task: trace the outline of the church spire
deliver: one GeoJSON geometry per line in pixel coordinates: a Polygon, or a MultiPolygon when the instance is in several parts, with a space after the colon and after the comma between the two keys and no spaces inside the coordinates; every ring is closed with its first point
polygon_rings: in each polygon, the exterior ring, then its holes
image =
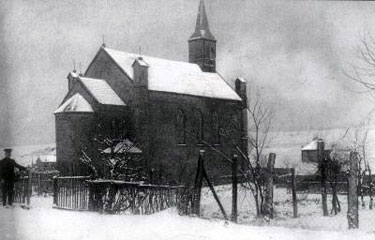
{"type": "Polygon", "coordinates": [[[195,29],[195,32],[191,36],[188,41],[189,45],[189,62],[194,63],[199,65],[202,71],[207,72],[216,72],[216,40],[210,31],[209,28],[206,12],[204,2],[204,0],[200,0],[195,29]]]}
{"type": "Polygon", "coordinates": [[[200,0],[196,23],[195,32],[191,35],[190,40],[198,38],[204,38],[210,40],[214,40],[215,42],[215,38],[210,31],[206,12],[205,7],[204,0],[200,0]]]}

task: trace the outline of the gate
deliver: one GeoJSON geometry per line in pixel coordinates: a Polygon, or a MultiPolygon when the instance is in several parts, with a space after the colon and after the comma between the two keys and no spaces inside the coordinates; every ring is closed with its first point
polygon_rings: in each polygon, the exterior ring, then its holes
{"type": "Polygon", "coordinates": [[[29,205],[32,192],[31,181],[31,176],[30,174],[27,176],[21,176],[16,182],[15,180],[14,189],[13,202],[16,203],[25,204],[29,205]]]}

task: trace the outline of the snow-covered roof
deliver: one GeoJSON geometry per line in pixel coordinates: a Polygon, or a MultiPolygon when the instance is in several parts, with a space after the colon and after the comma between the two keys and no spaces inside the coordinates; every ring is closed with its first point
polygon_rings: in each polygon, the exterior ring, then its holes
{"type": "MultiPolygon", "coordinates": [[[[302,152],[303,151],[317,150],[318,139],[315,139],[309,143],[308,144],[303,146],[302,148],[302,152]]],[[[325,150],[328,150],[327,147],[328,146],[325,146],[325,150]]]]}
{"type": "Polygon", "coordinates": [[[238,80],[245,83],[247,82],[245,78],[241,77],[237,77],[238,80]]]}
{"type": "Polygon", "coordinates": [[[37,158],[39,158],[41,162],[56,162],[56,155],[42,155],[37,158]]]}
{"type": "Polygon", "coordinates": [[[90,93],[98,102],[102,104],[113,105],[125,106],[125,104],[120,98],[108,84],[105,80],[83,77],[79,77],[78,79],[80,80],[90,93]]]}
{"type": "Polygon", "coordinates": [[[225,81],[218,73],[203,72],[197,64],[169,60],[129,53],[107,48],[103,48],[131,79],[133,79],[133,70],[132,65],[137,58],[141,57],[149,67],[148,70],[148,89],[154,91],[168,92],[198,96],[213,98],[241,101],[241,99],[237,94],[225,81]]]}
{"type": "Polygon", "coordinates": [[[70,75],[75,78],[78,78],[79,77],[79,73],[78,75],[76,71],[72,71],[70,72],[69,72],[68,76],[70,76],[70,75]]]}
{"type": "MultiPolygon", "coordinates": [[[[142,153],[142,151],[133,144],[130,140],[126,139],[125,140],[119,143],[115,146],[114,151],[116,153],[142,153]]],[[[111,153],[111,149],[110,148],[106,148],[108,149],[103,150],[103,153],[111,153]]]]}
{"type": "Polygon", "coordinates": [[[136,62],[140,65],[146,67],[150,66],[144,61],[142,57],[139,57],[133,62],[132,67],[135,62],[136,62]]]}
{"type": "Polygon", "coordinates": [[[309,143],[303,146],[302,148],[303,152],[305,150],[317,150],[317,141],[319,140],[314,140],[309,143]]]}
{"type": "Polygon", "coordinates": [[[94,112],[92,107],[85,98],[84,98],[78,93],[76,93],[62,104],[54,113],[71,112],[94,112]]]}

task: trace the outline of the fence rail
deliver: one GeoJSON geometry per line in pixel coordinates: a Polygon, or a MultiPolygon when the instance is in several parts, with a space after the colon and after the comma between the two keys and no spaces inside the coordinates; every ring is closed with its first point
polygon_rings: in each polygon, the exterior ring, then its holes
{"type": "MultiPolygon", "coordinates": [[[[296,187],[296,191],[302,193],[321,193],[321,183],[317,181],[309,181],[305,182],[297,182],[296,187]]],[[[336,189],[337,193],[343,194],[347,194],[348,190],[348,183],[346,182],[337,182],[336,185],[336,189]]],[[[288,184],[287,187],[288,192],[291,192],[291,184],[288,184]]],[[[327,193],[331,193],[331,188],[330,186],[327,190],[327,193]]],[[[329,186],[329,183],[326,184],[329,186]]]]}

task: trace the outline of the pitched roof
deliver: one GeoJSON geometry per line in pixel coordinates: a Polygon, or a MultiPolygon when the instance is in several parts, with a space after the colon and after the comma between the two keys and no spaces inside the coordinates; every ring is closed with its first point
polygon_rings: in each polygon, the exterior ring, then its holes
{"type": "MultiPolygon", "coordinates": [[[[146,62],[149,67],[148,70],[148,89],[154,91],[168,92],[213,98],[241,101],[241,99],[237,94],[225,81],[218,73],[203,72],[197,64],[175,61],[152,57],[142,55],[142,59],[146,62]]],[[[111,57],[128,76],[133,80],[133,71],[132,64],[140,55],[107,48],[103,48],[106,53],[111,57]]]]}
{"type": "Polygon", "coordinates": [[[62,104],[54,113],[71,112],[94,112],[92,107],[88,102],[87,100],[82,97],[79,93],[76,93],[62,104]]]}
{"type": "MultiPolygon", "coordinates": [[[[305,145],[302,147],[302,151],[317,150],[318,143],[318,139],[315,139],[313,140],[309,143],[305,145]]],[[[331,150],[331,148],[327,146],[325,146],[325,150],[331,150]]]]}
{"type": "Polygon", "coordinates": [[[200,3],[197,16],[195,31],[191,36],[189,40],[190,40],[198,38],[203,38],[216,41],[215,40],[215,38],[210,31],[208,22],[207,15],[205,9],[204,0],[200,0],[200,3]]]}
{"type": "Polygon", "coordinates": [[[120,98],[108,84],[105,80],[83,77],[79,77],[80,82],[86,87],[89,92],[100,104],[113,105],[125,106],[125,104],[120,98]]]}
{"type": "MultiPolygon", "coordinates": [[[[128,139],[126,139],[121,142],[118,143],[113,149],[115,153],[137,153],[139,154],[143,152],[138,148],[136,147],[134,143],[133,143],[128,139]]],[[[111,148],[107,148],[102,151],[102,152],[107,154],[111,153],[111,148]]]]}

